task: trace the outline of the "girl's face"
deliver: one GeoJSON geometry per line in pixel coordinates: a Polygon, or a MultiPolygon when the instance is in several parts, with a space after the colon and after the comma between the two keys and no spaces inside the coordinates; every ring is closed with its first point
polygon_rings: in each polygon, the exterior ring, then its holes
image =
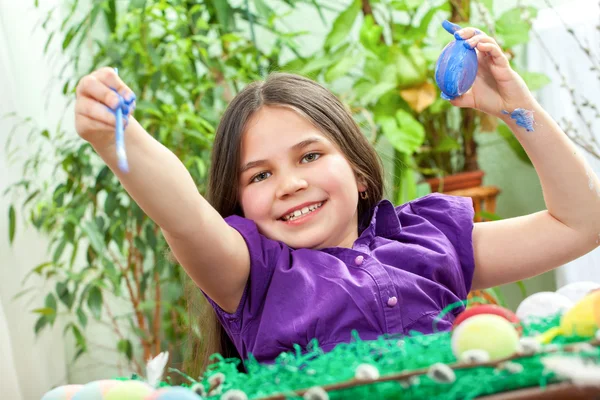
{"type": "Polygon", "coordinates": [[[256,223],[261,233],[269,238],[281,241],[293,248],[351,247],[357,236],[357,210],[359,191],[367,190],[365,185],[357,181],[354,171],[338,147],[302,116],[288,108],[264,106],[249,119],[247,129],[242,138],[240,175],[238,192],[244,216],[256,223]]]}

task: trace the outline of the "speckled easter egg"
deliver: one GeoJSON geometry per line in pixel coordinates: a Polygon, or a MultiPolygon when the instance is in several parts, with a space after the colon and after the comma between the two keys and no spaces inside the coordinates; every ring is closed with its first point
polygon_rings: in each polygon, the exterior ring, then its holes
{"type": "Polygon", "coordinates": [[[464,352],[471,350],[482,350],[488,353],[490,360],[496,360],[511,356],[517,352],[519,348],[519,334],[513,325],[503,317],[491,314],[482,314],[473,316],[467,319],[458,326],[452,333],[451,343],[453,352],[456,358],[460,360],[464,352]]]}
{"type": "Polygon", "coordinates": [[[107,392],[122,381],[114,380],[100,380],[91,382],[85,385],[73,396],[72,400],[104,400],[107,392]]]}
{"type": "Polygon", "coordinates": [[[518,306],[516,312],[517,317],[522,321],[526,322],[527,319],[536,318],[543,318],[561,314],[570,309],[574,304],[570,299],[563,295],[558,293],[545,291],[547,292],[539,292],[525,298],[518,306]]]}
{"type": "Polygon", "coordinates": [[[484,314],[488,314],[497,315],[505,319],[514,325],[520,335],[522,332],[522,327],[519,318],[510,310],[500,306],[492,304],[485,304],[483,305],[478,305],[468,308],[464,311],[458,315],[453,324],[453,329],[454,329],[466,320],[474,316],[484,314]]]}
{"type": "Polygon", "coordinates": [[[41,400],[72,400],[75,393],[77,393],[84,385],[64,385],[66,386],[61,386],[54,389],[48,392],[43,396],[41,400]]]}
{"type": "Polygon", "coordinates": [[[150,394],[154,392],[154,388],[145,382],[137,381],[122,381],[107,391],[103,400],[144,400],[150,394]]]}
{"type": "Polygon", "coordinates": [[[195,393],[189,389],[183,387],[176,386],[172,387],[165,387],[158,390],[153,393],[144,400],[201,400],[202,398],[195,393]]]}

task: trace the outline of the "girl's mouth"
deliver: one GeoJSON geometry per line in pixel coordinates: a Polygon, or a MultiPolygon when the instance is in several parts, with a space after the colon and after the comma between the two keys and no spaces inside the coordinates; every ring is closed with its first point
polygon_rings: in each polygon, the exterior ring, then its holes
{"type": "Polygon", "coordinates": [[[315,203],[310,205],[294,211],[280,218],[282,221],[290,223],[300,220],[303,220],[312,215],[316,213],[323,205],[326,201],[321,201],[323,202],[315,203]]]}

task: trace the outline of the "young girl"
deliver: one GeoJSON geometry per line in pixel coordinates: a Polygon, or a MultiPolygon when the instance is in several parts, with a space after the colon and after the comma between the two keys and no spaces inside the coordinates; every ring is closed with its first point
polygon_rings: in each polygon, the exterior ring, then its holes
{"type": "MultiPolygon", "coordinates": [[[[244,360],[251,352],[260,362],[268,362],[297,343],[304,348],[314,337],[325,351],[350,340],[353,328],[366,340],[388,333],[431,332],[434,319],[445,306],[466,298],[467,292],[528,278],[557,267],[596,248],[600,232],[600,182],[553,119],[539,106],[494,40],[470,27],[457,33],[478,51],[479,73],[470,92],[452,101],[454,106],[475,108],[505,120],[525,148],[539,175],[548,210],[508,220],[473,224],[472,199],[433,194],[395,208],[389,201],[383,199],[382,169],[377,155],[339,100],[325,89],[310,80],[295,75],[273,74],[263,82],[250,85],[229,104],[215,137],[207,202],[198,192],[195,183],[176,156],[150,136],[131,115],[125,133],[130,171],[124,174],[117,168],[114,115],[105,107],[115,109],[120,102],[112,87],[128,100],[133,94],[112,69],[102,69],[83,78],[77,88],[76,127],[79,135],[93,146],[138,204],[159,225],[176,258],[211,303],[226,334],[244,360]],[[517,109],[534,111],[535,131],[525,131],[510,114],[517,109]]],[[[449,330],[456,314],[449,314],[436,327],[449,330]]],[[[204,340],[218,346],[218,338],[205,336],[204,340]]],[[[208,355],[221,348],[208,345],[208,355]]]]}

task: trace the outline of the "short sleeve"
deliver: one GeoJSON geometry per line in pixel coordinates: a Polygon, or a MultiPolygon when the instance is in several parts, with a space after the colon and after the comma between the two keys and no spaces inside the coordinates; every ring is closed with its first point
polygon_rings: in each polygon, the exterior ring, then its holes
{"type": "Polygon", "coordinates": [[[251,319],[255,316],[259,315],[276,265],[286,246],[279,242],[271,240],[260,234],[256,225],[253,221],[239,216],[234,215],[225,218],[225,222],[238,231],[245,241],[248,248],[250,259],[250,274],[243,294],[235,313],[229,313],[220,308],[212,299],[205,295],[217,313],[219,319],[229,332],[235,333],[241,329],[243,323],[242,319],[251,319]]]}
{"type": "Polygon", "coordinates": [[[447,277],[443,273],[438,278],[444,282],[437,282],[445,285],[460,298],[465,299],[471,288],[475,265],[472,235],[474,224],[474,212],[472,199],[468,197],[453,196],[437,193],[433,193],[409,203],[403,211],[401,208],[397,211],[398,215],[403,212],[413,213],[423,218],[447,239],[458,262],[448,264],[454,270],[449,272],[454,276],[447,277]]]}

